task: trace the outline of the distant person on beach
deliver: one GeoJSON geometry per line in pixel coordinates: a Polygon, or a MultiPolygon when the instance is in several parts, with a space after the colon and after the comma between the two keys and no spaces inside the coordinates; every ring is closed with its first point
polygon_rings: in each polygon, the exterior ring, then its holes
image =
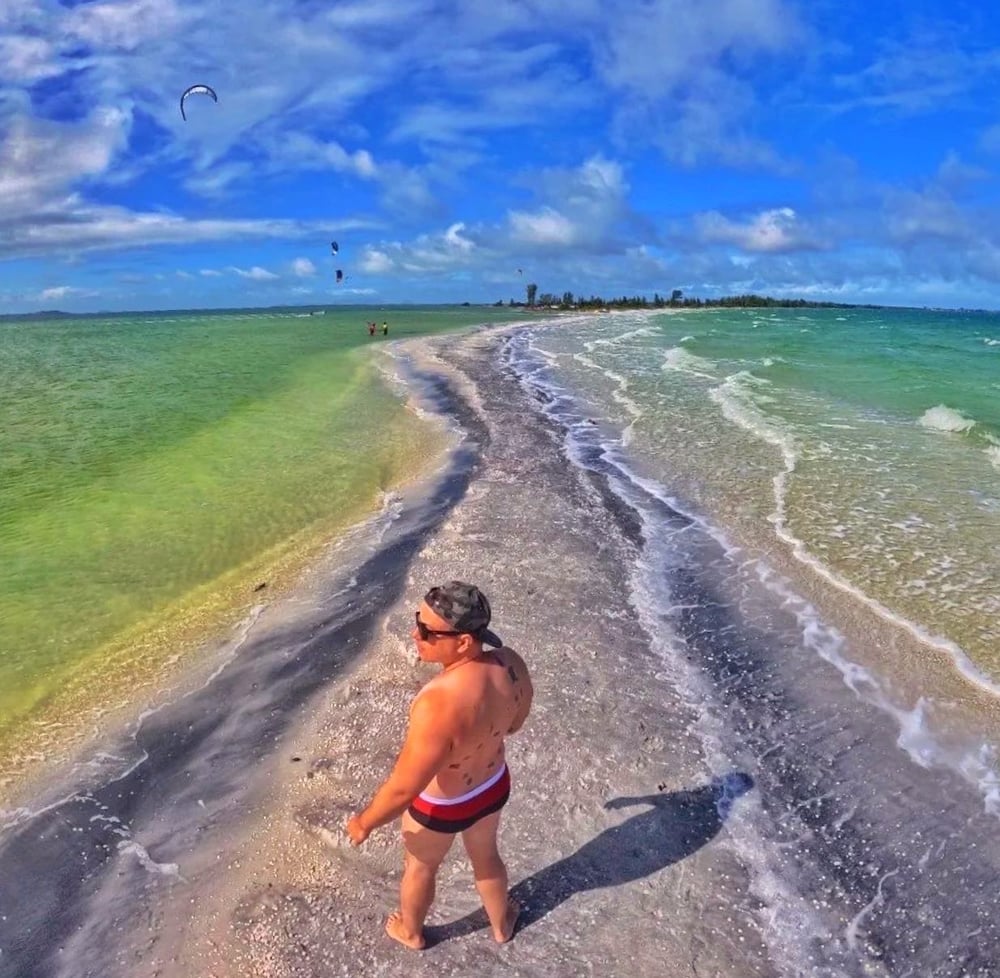
{"type": "Polygon", "coordinates": [[[368,325],[368,330],[369,336],[374,336],[376,331],[376,323],[371,321],[368,325]]]}
{"type": "Polygon", "coordinates": [[[520,730],[532,703],[533,688],[523,659],[487,629],[491,616],[490,603],[477,587],[457,581],[429,590],[417,611],[412,635],[421,661],[440,664],[444,668],[419,691],[411,703],[407,735],[393,770],[365,809],[348,820],[346,828],[352,842],[360,846],[373,830],[402,816],[402,839],[405,851],[399,910],[388,916],[386,932],[409,949],[424,948],[423,925],[435,894],[436,873],[459,832],[471,862],[476,886],[490,922],[494,939],[501,944],[512,938],[520,909],[509,895],[507,870],[496,845],[501,810],[508,800],[511,782],[505,761],[504,737],[520,730]]]}
{"type": "Polygon", "coordinates": [[[383,336],[387,336],[389,331],[388,322],[384,321],[382,326],[382,330],[383,336]]]}

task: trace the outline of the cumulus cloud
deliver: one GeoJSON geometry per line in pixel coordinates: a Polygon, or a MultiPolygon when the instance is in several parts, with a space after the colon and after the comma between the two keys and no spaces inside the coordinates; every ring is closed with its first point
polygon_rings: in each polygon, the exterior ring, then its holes
{"type": "Polygon", "coordinates": [[[293,165],[298,169],[328,169],[353,175],[363,179],[374,179],[378,174],[378,168],[370,152],[365,149],[347,150],[338,142],[331,140],[324,141],[304,132],[285,133],[271,153],[272,159],[280,159],[287,165],[293,165]]]}
{"type": "Polygon", "coordinates": [[[794,209],[788,206],[764,211],[744,221],[734,221],[715,211],[696,215],[695,220],[696,231],[701,242],[711,244],[720,243],[734,245],[750,252],[786,252],[817,247],[808,238],[794,209]]]}
{"type": "Polygon", "coordinates": [[[37,301],[45,302],[73,297],[79,298],[96,296],[98,293],[92,290],[83,289],[67,285],[52,287],[41,290],[37,295],[37,301]]]}
{"type": "Polygon", "coordinates": [[[535,213],[513,212],[508,215],[513,241],[533,245],[550,246],[568,246],[574,243],[576,236],[576,230],[573,223],[564,215],[550,207],[546,207],[535,213]]]}
{"type": "Polygon", "coordinates": [[[59,4],[52,0],[5,0],[0,6],[0,59],[9,69],[0,85],[0,259],[73,260],[93,279],[92,251],[141,249],[155,263],[156,249],[198,245],[203,271],[176,272],[177,254],[161,256],[169,278],[226,276],[219,288],[276,281],[305,288],[330,237],[341,239],[347,275],[376,277],[384,291],[458,281],[518,286],[530,276],[544,289],[598,285],[631,289],[781,287],[876,290],[905,268],[915,284],[995,279],[1000,266],[992,188],[977,154],[1000,154],[1000,126],[970,133],[956,114],[939,143],[922,176],[864,178],[878,134],[860,129],[858,158],[833,171],[807,167],[821,141],[837,146],[837,111],[801,126],[822,81],[831,108],[856,112],[851,123],[940,106],[995,79],[995,54],[960,31],[901,25],[889,40],[856,29],[850,50],[822,31],[834,16],[827,7],[782,0],[721,0],[701,7],[686,0],[625,0],[612,12],[599,0],[499,0],[486,6],[415,0],[350,0],[336,4],[261,0],[234,16],[215,0],[105,0],[59,4]],[[680,171],[705,166],[768,168],[761,181],[727,181],[714,198],[711,182],[680,171]],[[203,100],[185,124],[176,101],[185,84],[203,81],[217,87],[220,103],[203,100]],[[760,200],[795,200],[795,207],[762,207],[760,200]],[[779,183],[796,166],[794,188],[779,183]],[[255,248],[233,253],[228,246],[251,242],[255,248]]]}
{"type": "Polygon", "coordinates": [[[386,251],[371,246],[364,248],[359,265],[360,269],[365,273],[373,275],[381,275],[392,271],[395,263],[386,251]]]}
{"type": "Polygon", "coordinates": [[[531,211],[514,210],[508,213],[505,231],[515,248],[584,249],[601,253],[626,251],[642,223],[632,211],[628,201],[629,189],[621,163],[595,155],[574,169],[556,169],[544,172],[537,177],[537,188],[545,203],[531,211]]]}

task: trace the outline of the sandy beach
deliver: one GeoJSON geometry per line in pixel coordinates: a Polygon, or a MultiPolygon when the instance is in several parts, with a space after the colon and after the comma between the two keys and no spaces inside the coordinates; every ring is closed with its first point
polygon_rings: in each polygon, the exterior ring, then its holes
{"type": "Polygon", "coordinates": [[[674,582],[678,628],[687,644],[675,662],[665,656],[638,597],[636,570],[654,557],[640,505],[626,505],[598,464],[580,466],[567,457],[560,428],[500,356],[509,330],[496,329],[399,345],[393,352],[419,406],[454,425],[457,445],[447,465],[425,485],[413,487],[330,551],[290,597],[268,608],[231,662],[208,684],[147,720],[139,734],[143,758],[128,775],[35,816],[0,847],[0,907],[19,907],[0,924],[0,974],[15,976],[135,976],[520,975],[767,976],[776,974],[988,976],[997,962],[994,824],[966,795],[963,781],[900,759],[895,726],[852,694],[831,664],[803,658],[795,605],[765,610],[777,623],[768,635],[741,618],[751,599],[718,581],[719,548],[674,512],[677,558],[656,569],[674,582]],[[374,791],[395,759],[410,698],[431,673],[417,662],[408,636],[414,609],[429,585],[453,578],[474,581],[491,597],[496,631],[530,663],[536,689],[535,708],[523,731],[507,743],[514,786],[500,834],[514,892],[525,908],[513,942],[493,944],[459,844],[443,866],[423,953],[408,952],[384,936],[383,919],[395,907],[402,855],[396,830],[386,826],[358,850],[347,845],[342,824],[374,791]]]}
{"type": "MultiPolygon", "coordinates": [[[[359,665],[329,692],[308,734],[295,741],[304,766],[249,844],[239,887],[226,886],[227,897],[238,897],[231,940],[214,931],[219,948],[211,968],[218,975],[501,974],[662,973],[666,961],[672,974],[769,974],[759,938],[740,907],[748,904],[745,875],[712,840],[723,830],[726,791],[739,793],[740,777],[714,784],[688,731],[692,716],[663,679],[628,602],[627,564],[631,545],[627,515],[608,512],[600,487],[577,479],[553,450],[550,433],[538,427],[493,425],[470,490],[412,561],[402,599],[392,607],[359,665]],[[395,906],[400,852],[396,829],[382,829],[359,851],[346,846],[341,827],[347,811],[371,795],[395,758],[410,697],[430,673],[416,664],[408,636],[410,617],[428,582],[457,576],[478,581],[494,599],[495,618],[506,642],[529,656],[538,692],[531,722],[508,746],[516,786],[501,835],[516,895],[525,907],[517,939],[501,949],[493,945],[478,907],[466,858],[457,844],[444,868],[428,931],[429,949],[418,957],[392,944],[381,931],[385,914],[395,906]],[[721,920],[729,921],[723,941],[715,931],[721,920]]],[[[467,380],[497,340],[482,336],[448,352],[448,363],[432,363],[492,422],[520,396],[509,376],[474,392],[467,380]]]]}

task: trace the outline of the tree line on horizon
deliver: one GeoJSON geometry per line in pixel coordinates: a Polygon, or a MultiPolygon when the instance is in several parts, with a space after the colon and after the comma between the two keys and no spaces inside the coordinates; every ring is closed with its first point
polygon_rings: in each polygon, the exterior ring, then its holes
{"type": "MultiPolygon", "coordinates": [[[[586,298],[567,291],[560,296],[552,293],[538,294],[537,283],[526,284],[526,302],[519,302],[511,298],[506,305],[510,307],[559,309],[662,308],[738,307],[829,308],[856,308],[859,304],[812,300],[779,298],[749,294],[711,298],[685,297],[680,289],[672,290],[669,299],[655,292],[652,300],[646,296],[625,296],[610,298],[592,295],[586,298]]],[[[503,300],[498,300],[493,306],[500,307],[505,306],[503,300]]],[[[865,304],[863,308],[880,308],[879,306],[865,304]]]]}

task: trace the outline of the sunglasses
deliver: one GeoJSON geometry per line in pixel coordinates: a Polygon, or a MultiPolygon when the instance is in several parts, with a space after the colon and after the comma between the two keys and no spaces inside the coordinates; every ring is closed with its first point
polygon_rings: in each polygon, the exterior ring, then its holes
{"type": "Polygon", "coordinates": [[[459,631],[449,630],[434,630],[429,628],[419,617],[419,612],[415,612],[415,621],[419,636],[422,641],[426,641],[432,636],[436,637],[441,636],[457,636],[465,633],[459,631]]]}

